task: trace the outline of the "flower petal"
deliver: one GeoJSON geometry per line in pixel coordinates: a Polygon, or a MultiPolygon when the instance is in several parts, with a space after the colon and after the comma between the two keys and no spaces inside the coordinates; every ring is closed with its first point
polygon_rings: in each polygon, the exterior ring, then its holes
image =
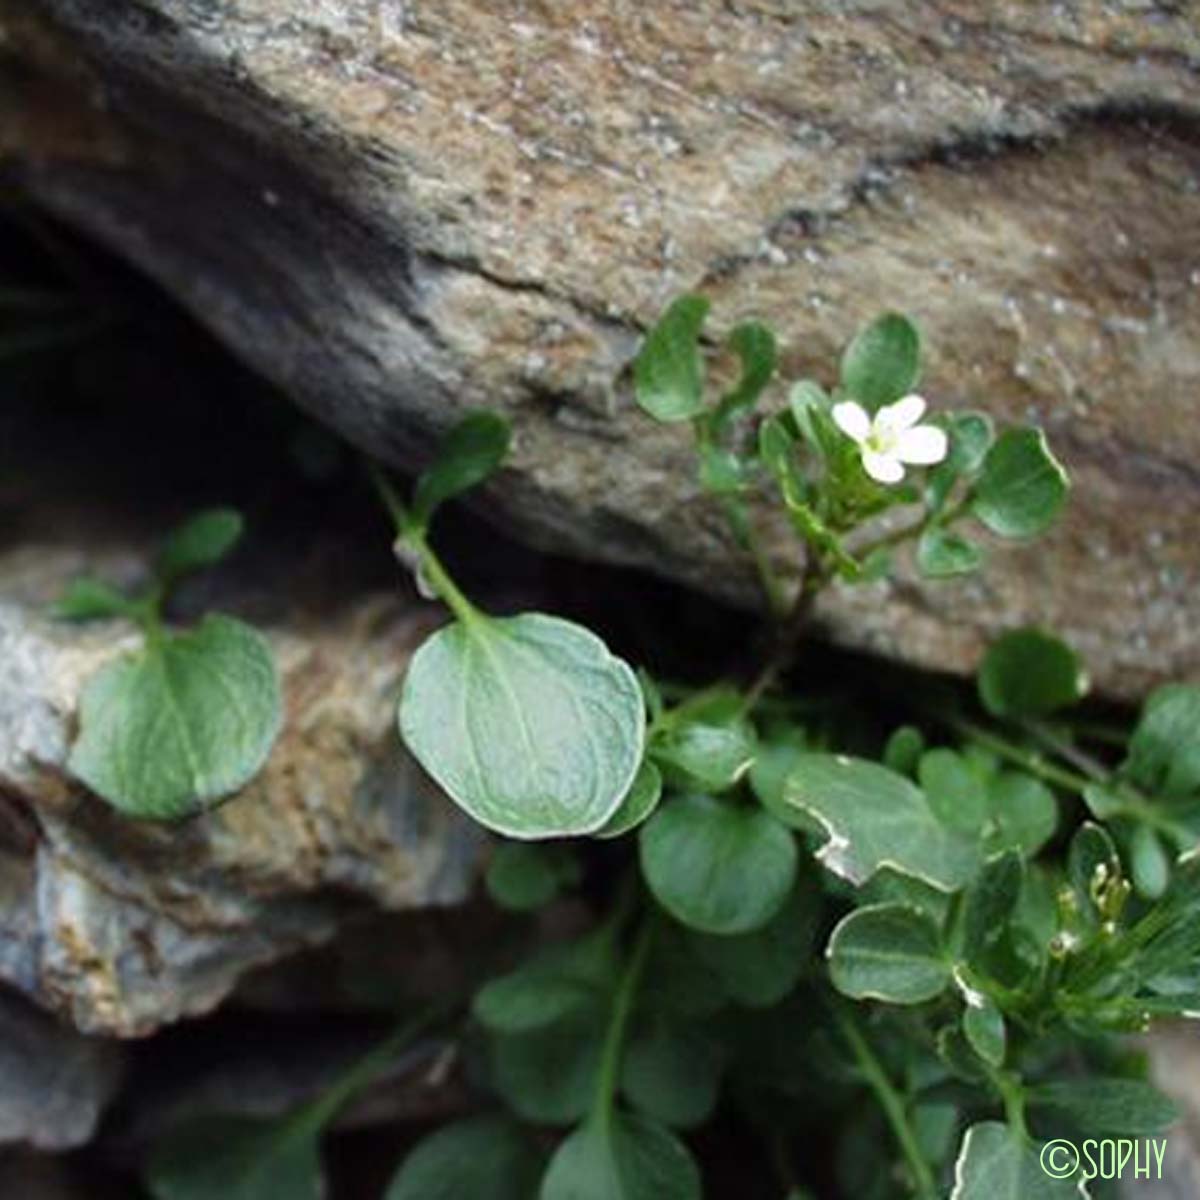
{"type": "Polygon", "coordinates": [[[877,481],[886,484],[898,483],[903,479],[905,472],[903,466],[897,458],[891,455],[880,454],[870,450],[864,450],[862,454],[862,462],[867,474],[877,481]]]}
{"type": "Polygon", "coordinates": [[[946,433],[942,429],[929,425],[921,425],[907,430],[900,434],[893,452],[901,462],[916,465],[932,465],[940,462],[946,457],[948,450],[948,441],[946,433]]]}
{"type": "Polygon", "coordinates": [[[858,444],[863,443],[870,434],[871,420],[865,409],[854,401],[845,401],[833,406],[832,416],[835,423],[842,432],[858,444]]]}
{"type": "Polygon", "coordinates": [[[926,411],[927,405],[923,397],[916,394],[908,394],[892,404],[880,409],[875,418],[875,426],[880,431],[886,431],[894,434],[910,428],[917,424],[926,411]]]}

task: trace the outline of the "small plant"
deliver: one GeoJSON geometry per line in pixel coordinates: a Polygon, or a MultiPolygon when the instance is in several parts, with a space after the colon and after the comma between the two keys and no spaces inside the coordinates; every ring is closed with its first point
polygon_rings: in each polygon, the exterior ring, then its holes
{"type": "MultiPolygon", "coordinates": [[[[1045,1170],[1044,1139],[1154,1135],[1175,1118],[1122,1038],[1160,1016],[1200,1013],[1200,689],[1174,685],[1151,694],[1133,731],[1099,725],[1081,708],[1088,682],[1074,651],[1043,629],[1018,629],[995,641],[980,664],[974,698],[927,680],[907,680],[885,707],[911,719],[881,731],[874,679],[856,705],[834,704],[812,687],[785,687],[813,602],[828,585],[879,579],[906,545],[923,575],[937,580],[980,569],[985,548],[965,531],[968,520],[1001,539],[1029,540],[1049,528],[1067,497],[1067,477],[1036,428],[996,430],[983,413],[934,411],[918,393],[921,342],[911,322],[893,313],[873,322],[847,346],[833,390],[803,379],[766,415],[756,413],[778,371],[775,337],[751,322],[728,337],[740,376],[728,391],[710,398],[700,343],[707,302],[684,296],[649,333],[634,368],[637,403],[656,420],[691,424],[702,482],[758,575],[776,637],[754,676],[684,688],[635,673],[587,630],[543,613],[495,618],[467,599],[429,543],[435,511],[499,468],[509,447],[509,428],[494,414],[472,413],[450,435],[406,503],[378,472],[375,481],[396,525],[396,553],[454,618],[414,655],[399,702],[399,732],[419,761],[470,816],[507,837],[490,860],[488,893],[518,921],[578,887],[596,916],[584,934],[546,946],[532,932],[524,960],[489,963],[469,1005],[453,1011],[491,1110],[438,1130],[407,1154],[385,1200],[698,1200],[704,1172],[683,1139],[718,1113],[759,1142],[781,1198],[803,1200],[815,1173],[795,1150],[805,1140],[830,1148],[822,1184],[858,1200],[1036,1200],[1111,1195],[1080,1164],[1045,1170]],[[794,562],[771,559],[759,531],[763,505],[778,502],[797,538],[794,562]]],[[[160,1200],[320,1194],[315,1121],[299,1115],[284,1138],[230,1135],[238,1170],[151,1173],[160,1200]]]]}
{"type": "Polygon", "coordinates": [[[170,534],[155,564],[152,582],[139,594],[131,597],[94,578],[76,579],[56,606],[56,615],[69,621],[121,618],[137,624],[144,638],[141,649],[122,655],[98,671],[85,686],[79,706],[80,729],[68,762],[72,773],[97,794],[131,817],[160,820],[178,819],[204,810],[235,792],[262,768],[282,722],[280,688],[271,648],[255,630],[233,617],[210,613],[193,629],[178,633],[164,624],[164,607],[177,584],[189,574],[215,565],[231,551],[242,535],[243,519],[231,509],[213,509],[197,515],[170,534]]]}

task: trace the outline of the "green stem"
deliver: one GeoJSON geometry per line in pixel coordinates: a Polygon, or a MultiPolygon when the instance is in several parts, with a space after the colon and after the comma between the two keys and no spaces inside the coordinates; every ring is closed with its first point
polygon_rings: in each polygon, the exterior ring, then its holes
{"type": "Polygon", "coordinates": [[[1014,745],[995,734],[963,718],[937,711],[936,718],[967,739],[1019,766],[1050,784],[1078,793],[1094,781],[1079,773],[1065,769],[1047,761],[1039,754],[1014,745]]]}
{"type": "Polygon", "coordinates": [[[633,1005],[653,939],[655,927],[655,917],[649,914],[642,923],[618,985],[601,1058],[591,1119],[606,1123],[610,1118],[617,1089],[626,1036],[633,1005]]]}
{"type": "Polygon", "coordinates": [[[373,460],[367,459],[365,465],[368,476],[382,503],[392,520],[398,537],[406,538],[413,521],[395,488],[382,470],[373,460]]]}
{"type": "Polygon", "coordinates": [[[1023,1086],[1018,1078],[1008,1073],[989,1069],[993,1083],[1002,1098],[1007,1123],[1018,1136],[1025,1140],[1029,1137],[1025,1117],[1025,1095],[1023,1086]]]}
{"type": "Polygon", "coordinates": [[[782,583],[762,545],[761,540],[756,532],[751,526],[746,529],[746,544],[766,599],[772,620],[778,622],[786,617],[788,606],[782,583]]]}
{"type": "Polygon", "coordinates": [[[936,1184],[931,1167],[926,1160],[908,1120],[903,1100],[893,1085],[860,1029],[848,1006],[836,1000],[833,1007],[835,1019],[840,1031],[854,1056],[862,1076],[874,1094],[902,1151],[912,1173],[918,1196],[923,1200],[936,1200],[936,1184]]]}

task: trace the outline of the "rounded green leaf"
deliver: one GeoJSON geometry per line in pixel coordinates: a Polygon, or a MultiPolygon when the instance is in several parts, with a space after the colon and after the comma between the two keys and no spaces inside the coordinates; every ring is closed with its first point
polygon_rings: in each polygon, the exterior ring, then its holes
{"type": "Polygon", "coordinates": [[[489,864],[485,880],[489,894],[498,905],[513,911],[529,911],[543,906],[557,895],[562,882],[562,870],[558,858],[544,847],[525,843],[504,843],[497,847],[489,864]]]}
{"type": "Polygon", "coordinates": [[[673,1134],[653,1121],[617,1112],[604,1119],[592,1119],[564,1140],[552,1159],[539,1194],[539,1200],[701,1200],[701,1177],[689,1151],[673,1134]]]}
{"type": "MultiPolygon", "coordinates": [[[[955,1184],[948,1200],[1077,1200],[1091,1195],[1077,1170],[1071,1178],[1059,1178],[1051,1172],[1060,1166],[1069,1167],[1071,1162],[1067,1148],[1046,1158],[1041,1148],[1000,1122],[982,1122],[971,1126],[965,1134],[955,1166],[955,1184]]],[[[1048,1143],[1047,1148],[1052,1150],[1054,1143],[1048,1143]]]]}
{"type": "Polygon", "coordinates": [[[671,305],[648,334],[634,364],[635,396],[640,407],[656,420],[670,422],[690,419],[704,410],[704,367],[698,344],[700,333],[709,309],[709,302],[700,296],[682,296],[671,305]]]}
{"type": "Polygon", "coordinates": [[[1014,718],[1040,716],[1078,702],[1086,693],[1088,686],[1087,676],[1075,652],[1059,638],[1035,628],[1024,628],[1004,634],[989,646],[978,672],[978,691],[983,706],[995,716],[1014,718]]]}
{"type": "Polygon", "coordinates": [[[959,477],[974,475],[981,465],[994,437],[992,420],[987,414],[976,412],[949,413],[942,422],[949,439],[949,451],[945,460],[931,469],[926,478],[926,502],[931,509],[937,510],[942,507],[959,477]]]}
{"type": "Polygon", "coordinates": [[[741,362],[741,376],[735,388],[722,397],[714,413],[713,424],[719,430],[735,413],[756,403],[774,375],[777,358],[776,340],[771,330],[758,322],[751,321],[735,326],[727,340],[741,362]]]}
{"type": "Polygon", "coordinates": [[[889,769],[901,775],[911,775],[915,773],[920,758],[925,748],[925,738],[920,729],[910,725],[904,725],[897,728],[889,737],[883,752],[883,764],[889,769]]]}
{"type": "Polygon", "coordinates": [[[728,790],[744,776],[755,760],[756,738],[753,726],[740,714],[721,721],[702,719],[686,721],[651,742],[650,752],[668,784],[679,790],[691,789],[714,793],[728,790]]]}
{"type": "Polygon", "coordinates": [[[212,805],[242,787],[264,765],[281,723],[280,687],[270,647],[254,629],[232,618],[210,614],[195,630],[152,638],[142,650],[122,656],[99,671],[87,682],[80,699],[80,732],[68,762],[73,774],[100,796],[131,817],[168,820],[182,818],[212,805]]]}
{"type": "Polygon", "coordinates": [[[962,536],[940,527],[935,526],[926,530],[921,536],[917,544],[916,561],[921,574],[928,578],[949,578],[974,572],[983,565],[984,557],[979,547],[962,536]]]}
{"type": "Polygon", "coordinates": [[[997,535],[1010,538],[1029,538],[1044,532],[1055,520],[1064,504],[1069,487],[1067,473],[1050,451],[1044,435],[1039,429],[1009,429],[997,439],[985,457],[981,474],[975,488],[972,508],[975,516],[997,535]]]}
{"type": "Polygon", "coordinates": [[[1145,702],[1139,722],[1130,739],[1129,756],[1123,768],[1144,789],[1170,798],[1185,797],[1200,789],[1200,687],[1183,684],[1169,684],[1154,690],[1145,702]]]}
{"type": "Polygon", "coordinates": [[[563,1125],[578,1120],[586,1113],[593,1100],[607,1017],[605,1008],[587,1008],[566,1019],[529,1033],[494,1036],[490,1048],[491,1082],[510,1108],[524,1120],[537,1124],[563,1125]]]}
{"type": "Polygon", "coordinates": [[[648,1117],[671,1127],[687,1129],[702,1124],[711,1114],[717,1102],[722,1062],[720,1046],[698,1029],[659,1021],[633,1038],[623,1053],[621,1073],[621,1089],[631,1105],[648,1117]]]}
{"type": "Polygon", "coordinates": [[[437,508],[448,500],[482,483],[498,468],[507,454],[511,439],[511,429],[507,420],[494,412],[481,410],[468,414],[452,429],[439,446],[434,462],[418,479],[414,492],[412,508],[413,520],[421,527],[426,526],[437,508]]]}
{"type": "Polygon", "coordinates": [[[876,999],[896,1004],[917,1004],[941,995],[951,980],[951,967],[942,950],[938,929],[925,913],[897,904],[883,904],[860,908],[845,917],[834,929],[827,951],[832,983],[843,994],[856,999],[876,999]]]}
{"type": "Polygon", "coordinates": [[[1158,900],[1166,892],[1170,879],[1170,861],[1161,841],[1154,829],[1147,825],[1138,823],[1135,827],[1130,839],[1129,860],[1131,878],[1138,895],[1147,900],[1158,900]]]}
{"type": "Polygon", "coordinates": [[[829,870],[859,886],[885,866],[914,877],[942,891],[955,891],[971,878],[979,862],[977,842],[946,826],[936,817],[924,793],[909,780],[879,764],[842,755],[810,753],[797,756],[785,785],[782,805],[772,810],[781,816],[790,809],[802,825],[805,817],[820,824],[828,838],[816,856],[829,870]]]}
{"type": "Polygon", "coordinates": [[[399,707],[401,737],[421,764],[457,804],[484,826],[514,838],[531,839],[594,833],[606,824],[629,791],[642,759],[645,721],[641,689],[632,670],[588,630],[565,620],[539,613],[495,620],[480,616],[442,628],[420,647],[409,666],[399,707]]]}
{"type": "Polygon", "coordinates": [[[1058,804],[1052,791],[1038,778],[1016,771],[1006,771],[994,777],[988,784],[988,801],[992,818],[992,829],[987,840],[988,852],[995,853],[1011,848],[1018,849],[1028,858],[1036,854],[1056,832],[1059,818],[1058,804]]]}
{"type": "Polygon", "coordinates": [[[846,348],[841,361],[841,382],[847,392],[870,409],[877,409],[899,399],[913,390],[920,377],[921,336],[915,326],[902,314],[890,313],[878,318],[858,333],[846,348]]]}
{"type": "Polygon", "coordinates": [[[160,576],[169,581],[187,573],[215,565],[231,551],[243,534],[244,522],[240,513],[231,508],[214,508],[197,514],[176,529],[168,536],[158,560],[157,569],[160,576]]]}
{"type": "Polygon", "coordinates": [[[617,810],[596,836],[605,839],[615,838],[629,832],[643,823],[658,806],[662,793],[662,777],[657,767],[646,759],[641,765],[632,785],[617,810]]]}
{"type": "Polygon", "coordinates": [[[989,997],[972,992],[968,997],[963,1016],[963,1033],[971,1048],[986,1062],[995,1067],[1000,1067],[1004,1060],[1006,1049],[1006,1030],[1003,1016],[994,1002],[989,997]]]}
{"type": "Polygon", "coordinates": [[[1041,1084],[1028,1090],[1028,1103],[1035,1108],[1052,1110],[1060,1116],[1068,1118],[1076,1127],[1089,1135],[1118,1134],[1122,1136],[1145,1136],[1160,1133],[1173,1125],[1180,1115],[1176,1105],[1152,1084],[1143,1080],[1119,1078],[1088,1078],[1041,1084]]]}
{"type": "Polygon", "coordinates": [[[794,836],[764,810],[737,805],[702,796],[688,796],[664,805],[642,829],[639,840],[642,871],[654,896],[665,909],[688,927],[715,934],[744,933],[765,925],[784,903],[793,885],[798,861],[794,836]]]}
{"type": "Polygon", "coordinates": [[[75,579],[52,608],[54,616],[66,620],[91,620],[130,615],[132,604],[122,593],[104,582],[87,577],[75,579]]]}
{"type": "Polygon", "coordinates": [[[410,1152],[391,1183],[384,1200],[526,1200],[535,1195],[542,1170],[542,1157],[517,1125],[502,1117],[486,1116],[446,1125],[418,1143],[410,1152]]]}
{"type": "Polygon", "coordinates": [[[948,827],[973,836],[978,836],[988,816],[987,794],[984,783],[961,755],[947,748],[935,748],[922,755],[918,767],[918,778],[932,810],[940,821],[948,827]]]}

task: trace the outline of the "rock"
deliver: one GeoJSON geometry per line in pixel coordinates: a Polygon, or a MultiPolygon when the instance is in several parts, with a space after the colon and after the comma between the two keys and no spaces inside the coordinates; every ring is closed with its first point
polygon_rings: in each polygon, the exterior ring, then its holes
{"type": "Polygon", "coordinates": [[[755,314],[781,330],[789,374],[827,373],[837,348],[863,319],[890,305],[912,311],[929,336],[928,396],[1045,423],[1078,483],[1071,515],[1043,550],[1001,552],[982,582],[924,586],[907,577],[892,588],[831,597],[823,613],[834,637],[935,667],[969,668],[991,632],[1036,619],[1068,633],[1105,691],[1129,697],[1161,678],[1195,675],[1199,426],[1190,416],[1200,369],[1200,190],[1196,135],[1200,33],[1183,7],[1149,0],[891,6],[857,0],[735,0],[637,5],[334,0],[298,7],[289,0],[0,0],[0,24],[11,65],[0,78],[0,151],[36,200],[141,265],[252,364],[358,443],[409,466],[465,406],[503,407],[517,424],[516,458],[484,502],[541,544],[649,568],[748,603],[751,576],[695,485],[685,431],[652,429],[613,381],[665,300],[694,287],[714,297],[716,328],[755,314]]]}
{"type": "MultiPolygon", "coordinates": [[[[120,1078],[121,1050],[112,1042],[86,1038],[39,1011],[6,989],[0,989],[0,1143],[24,1142],[43,1151],[62,1151],[84,1145],[91,1139],[103,1109],[113,1095],[120,1078]]],[[[18,1194],[1,1187],[0,1194],[18,1194]]]]}
{"type": "MultiPolygon", "coordinates": [[[[394,723],[394,699],[408,654],[430,628],[431,608],[383,596],[356,596],[335,613],[306,618],[292,595],[287,619],[267,626],[284,682],[286,711],[283,730],[263,771],[222,808],[188,822],[167,826],[124,819],[65,773],[79,690],[91,671],[136,641],[120,621],[78,626],[48,620],[45,607],[69,577],[86,568],[113,579],[145,568],[141,549],[85,553],[70,545],[25,544],[0,559],[0,978],[86,1032],[139,1037],[170,1021],[211,1010],[247,970],[330,938],[347,918],[378,907],[400,911],[461,901],[471,886],[480,835],[428,781],[400,746],[394,723]]],[[[294,569],[289,582],[303,593],[294,569]]]]}

